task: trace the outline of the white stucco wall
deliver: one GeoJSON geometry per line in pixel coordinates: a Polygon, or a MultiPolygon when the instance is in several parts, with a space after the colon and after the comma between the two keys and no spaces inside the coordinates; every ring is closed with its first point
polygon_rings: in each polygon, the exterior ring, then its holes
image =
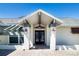
{"type": "Polygon", "coordinates": [[[9,44],[9,36],[7,35],[0,35],[0,45],[9,44]]]}
{"type": "Polygon", "coordinates": [[[79,34],[75,34],[71,33],[71,27],[59,27],[55,30],[57,30],[56,35],[56,44],[63,45],[78,45],[79,43],[79,34]]]}

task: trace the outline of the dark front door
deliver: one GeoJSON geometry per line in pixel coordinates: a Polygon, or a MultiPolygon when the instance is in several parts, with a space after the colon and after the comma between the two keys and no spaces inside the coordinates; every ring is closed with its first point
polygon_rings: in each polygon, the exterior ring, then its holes
{"type": "Polygon", "coordinates": [[[45,34],[44,30],[36,30],[35,33],[35,44],[44,44],[45,42],[45,34]]]}

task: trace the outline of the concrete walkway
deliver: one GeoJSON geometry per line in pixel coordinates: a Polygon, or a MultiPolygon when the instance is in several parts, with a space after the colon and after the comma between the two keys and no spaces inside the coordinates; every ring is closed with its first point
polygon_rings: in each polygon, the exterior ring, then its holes
{"type": "Polygon", "coordinates": [[[63,51],[65,50],[61,51],[51,51],[48,49],[40,49],[36,50],[24,50],[26,51],[21,50],[17,50],[8,55],[9,56],[79,56],[79,51],[76,50],[72,51],[63,51]]]}
{"type": "Polygon", "coordinates": [[[11,56],[78,56],[79,54],[79,50],[76,49],[75,46],[64,46],[66,45],[58,46],[56,47],[56,51],[52,51],[49,49],[47,48],[49,47],[43,46],[41,44],[41,47],[37,45],[35,49],[28,50],[22,51],[24,50],[17,50],[13,52],[10,54],[8,55],[11,56]]]}
{"type": "Polygon", "coordinates": [[[79,46],[74,47],[76,46],[64,46],[66,45],[58,46],[56,47],[56,51],[51,51],[48,47],[44,46],[41,46],[41,47],[37,45],[38,46],[35,46],[34,50],[33,48],[29,50],[21,50],[23,49],[19,50],[0,50],[0,56],[79,56],[79,48],[77,51],[76,47],[79,47],[79,46]]]}

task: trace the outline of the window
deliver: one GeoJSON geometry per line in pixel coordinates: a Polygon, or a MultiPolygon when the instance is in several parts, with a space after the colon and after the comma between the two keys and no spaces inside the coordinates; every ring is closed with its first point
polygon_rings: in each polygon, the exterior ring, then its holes
{"type": "Polygon", "coordinates": [[[71,28],[71,32],[75,34],[79,34],[79,28],[71,28]]]}
{"type": "Polygon", "coordinates": [[[18,36],[10,36],[9,41],[10,44],[14,45],[18,44],[18,40],[20,44],[24,43],[24,37],[20,37],[20,40],[18,36]]]}
{"type": "Polygon", "coordinates": [[[20,44],[24,43],[24,37],[20,37],[20,44]]]}
{"type": "Polygon", "coordinates": [[[11,36],[9,41],[11,45],[12,44],[18,44],[18,37],[15,37],[11,36]]]}

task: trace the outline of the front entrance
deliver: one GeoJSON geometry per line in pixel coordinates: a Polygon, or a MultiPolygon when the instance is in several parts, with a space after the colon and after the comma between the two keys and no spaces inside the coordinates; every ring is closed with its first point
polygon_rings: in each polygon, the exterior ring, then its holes
{"type": "Polygon", "coordinates": [[[45,44],[45,34],[44,30],[35,30],[35,44],[40,44],[38,45],[45,44]]]}

